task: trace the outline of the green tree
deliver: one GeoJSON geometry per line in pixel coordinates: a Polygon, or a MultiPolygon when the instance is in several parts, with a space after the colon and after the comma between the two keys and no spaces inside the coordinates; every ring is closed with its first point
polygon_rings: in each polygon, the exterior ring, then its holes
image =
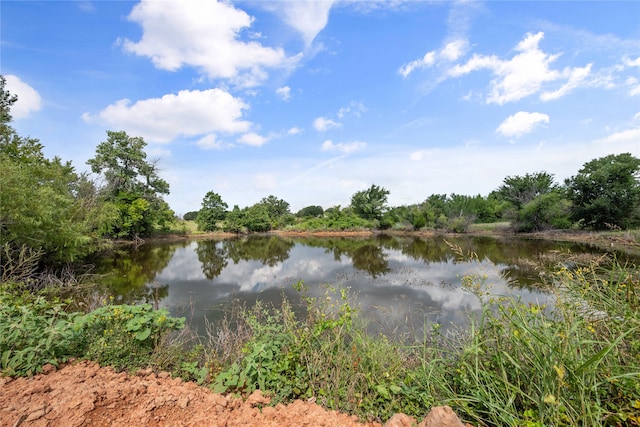
{"type": "Polygon", "coordinates": [[[188,221],[195,221],[199,212],[200,211],[192,211],[185,213],[183,216],[183,220],[188,221]]]}
{"type": "Polygon", "coordinates": [[[63,162],[60,158],[48,159],[43,154],[43,147],[37,139],[22,137],[10,126],[11,115],[10,108],[18,98],[4,89],[5,79],[0,75],[0,243],[10,254],[26,246],[43,255],[43,261],[48,263],[73,261],[95,250],[97,242],[95,232],[101,228],[101,221],[108,219],[108,213],[91,196],[91,183],[84,177],[76,174],[70,162],[63,162]]]}
{"type": "Polygon", "coordinates": [[[162,194],[169,194],[169,184],[158,176],[157,161],[148,161],[144,149],[147,143],[140,137],[130,137],[124,131],[116,132],[107,130],[107,141],[100,143],[97,148],[95,157],[87,161],[94,173],[104,175],[106,186],[101,190],[106,202],[114,204],[120,212],[120,217],[112,229],[112,235],[116,237],[132,237],[149,234],[158,226],[165,224],[173,218],[173,213],[161,197],[162,194]]]}
{"type": "Polygon", "coordinates": [[[573,219],[582,222],[585,227],[602,230],[619,227],[626,228],[640,224],[640,160],[629,153],[625,153],[617,155],[610,155],[585,163],[575,176],[565,180],[568,198],[573,202],[572,215],[573,219]]]}
{"type": "Polygon", "coordinates": [[[513,204],[518,211],[526,204],[530,202],[540,195],[546,194],[558,189],[558,185],[554,183],[554,179],[553,175],[546,172],[538,172],[530,174],[528,173],[523,176],[508,176],[503,181],[503,185],[498,189],[497,194],[505,200],[513,204]]]}
{"type": "Polygon", "coordinates": [[[350,206],[357,215],[364,219],[371,220],[380,220],[387,207],[387,196],[390,194],[389,191],[383,188],[372,184],[369,189],[357,192],[352,195],[350,206]]]}
{"type": "Polygon", "coordinates": [[[199,229],[206,231],[213,231],[219,228],[218,223],[224,220],[228,206],[222,199],[220,195],[211,191],[209,191],[205,196],[202,202],[202,206],[197,215],[197,221],[199,229]]]}
{"type": "Polygon", "coordinates": [[[268,197],[262,199],[257,205],[263,206],[268,215],[271,229],[276,229],[288,224],[293,223],[293,216],[290,212],[289,207],[289,203],[270,194],[268,197]]]}
{"type": "Polygon", "coordinates": [[[296,216],[301,218],[310,217],[321,217],[324,213],[322,206],[312,205],[304,208],[303,208],[296,213],[296,216]]]}
{"type": "Polygon", "coordinates": [[[244,210],[243,214],[243,224],[249,232],[265,232],[271,230],[271,219],[268,208],[263,203],[258,203],[244,210]]]}
{"type": "Polygon", "coordinates": [[[570,212],[571,202],[562,196],[561,191],[554,191],[549,193],[541,195],[537,197],[523,206],[519,213],[518,219],[517,230],[526,232],[539,231],[543,231],[549,229],[565,229],[571,227],[570,212]]]}

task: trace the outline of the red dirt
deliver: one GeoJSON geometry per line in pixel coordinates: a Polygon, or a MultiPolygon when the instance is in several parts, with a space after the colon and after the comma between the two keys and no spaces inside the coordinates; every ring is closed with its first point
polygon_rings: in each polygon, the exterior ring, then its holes
{"type": "MultiPolygon", "coordinates": [[[[245,400],[214,393],[210,390],[178,379],[172,379],[168,373],[155,374],[149,370],[139,372],[135,375],[114,372],[111,368],[102,368],[92,362],[84,361],[67,365],[59,370],[50,365],[44,366],[44,373],[28,378],[16,378],[0,377],[0,427],[35,426],[62,426],[66,427],[87,426],[213,426],[360,426],[381,427],[380,423],[360,423],[356,417],[324,409],[315,403],[299,400],[287,405],[268,406],[269,398],[256,391],[245,400]]],[[[445,407],[433,417],[431,413],[419,425],[428,427],[445,426],[457,427],[464,426],[449,408],[445,407]],[[443,417],[447,417],[447,423],[441,423],[443,417]]],[[[398,413],[384,425],[388,427],[400,427],[416,425],[416,420],[398,413]]]]}

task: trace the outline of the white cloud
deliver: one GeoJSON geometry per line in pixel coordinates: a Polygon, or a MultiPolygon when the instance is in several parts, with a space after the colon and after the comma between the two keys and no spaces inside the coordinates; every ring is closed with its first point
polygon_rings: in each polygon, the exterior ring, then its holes
{"type": "Polygon", "coordinates": [[[589,75],[591,70],[592,64],[588,64],[587,66],[581,68],[565,69],[564,75],[568,76],[568,81],[557,90],[550,92],[543,92],[540,96],[541,101],[547,101],[557,99],[565,95],[572,90],[583,85],[584,82],[589,75]]]}
{"type": "Polygon", "coordinates": [[[401,75],[405,78],[410,74],[417,69],[425,68],[430,67],[435,63],[436,54],[433,50],[425,54],[422,58],[415,60],[401,66],[398,71],[400,75],[401,75]]]}
{"type": "Polygon", "coordinates": [[[440,56],[449,61],[456,61],[466,53],[468,49],[468,42],[463,39],[458,39],[448,43],[442,48],[440,52],[440,56]]]}
{"type": "Polygon", "coordinates": [[[623,63],[628,66],[633,67],[640,67],[640,57],[639,57],[634,60],[630,58],[626,57],[623,59],[623,63]]]}
{"type": "Polygon", "coordinates": [[[331,8],[336,0],[313,0],[311,1],[286,1],[274,2],[271,6],[275,7],[277,12],[281,14],[284,21],[291,27],[301,34],[307,46],[311,44],[316,37],[328,23],[329,13],[331,8]]]}
{"type": "Polygon", "coordinates": [[[591,69],[591,64],[581,68],[566,68],[562,73],[556,70],[551,69],[550,66],[561,54],[550,55],[540,50],[539,45],[544,36],[543,31],[535,34],[528,33],[525,37],[514,49],[520,53],[508,60],[503,60],[494,55],[489,56],[475,55],[465,63],[454,66],[449,71],[450,77],[458,77],[482,69],[490,69],[495,77],[490,83],[491,89],[486,99],[487,103],[495,103],[500,105],[518,100],[541,91],[544,84],[558,80],[566,79],[567,83],[557,90],[544,92],[541,96],[541,100],[548,100],[555,99],[584,84],[587,76],[591,69]]]}
{"type": "Polygon", "coordinates": [[[342,125],[341,124],[330,119],[323,117],[319,117],[314,120],[313,125],[315,129],[322,132],[330,129],[339,127],[342,125]]]}
{"type": "Polygon", "coordinates": [[[184,90],[174,94],[168,94],[161,97],[138,101],[132,104],[129,99],[122,99],[107,107],[95,116],[84,112],[82,117],[87,122],[104,124],[114,128],[122,129],[134,136],[141,136],[151,141],[161,143],[167,143],[179,136],[194,136],[216,132],[222,132],[231,134],[246,132],[250,128],[251,123],[242,119],[243,111],[248,107],[243,101],[220,89],[216,88],[202,91],[196,90],[192,91],[184,90]]]}
{"type": "Polygon", "coordinates": [[[629,95],[632,96],[640,95],[640,85],[637,78],[633,77],[629,77],[625,82],[629,87],[630,85],[629,95]]]}
{"type": "Polygon", "coordinates": [[[518,138],[532,131],[537,126],[542,123],[549,123],[549,115],[536,112],[533,113],[520,111],[504,120],[496,130],[497,133],[506,137],[514,137],[518,138]]]}
{"type": "Polygon", "coordinates": [[[232,145],[219,140],[215,134],[208,134],[198,140],[195,144],[200,148],[206,150],[220,150],[231,147],[232,145]]]}
{"type": "Polygon", "coordinates": [[[342,107],[338,110],[337,114],[336,114],[338,118],[342,119],[348,115],[353,115],[357,117],[361,117],[362,113],[366,112],[367,109],[362,102],[352,101],[348,106],[342,107]]]}
{"type": "Polygon", "coordinates": [[[543,83],[556,80],[561,76],[558,71],[552,70],[548,67],[560,55],[548,55],[539,49],[538,45],[544,36],[541,31],[536,34],[528,33],[525,37],[515,48],[519,53],[509,60],[502,60],[495,56],[489,56],[475,55],[463,65],[457,65],[450,70],[450,76],[459,76],[485,68],[492,70],[496,78],[491,81],[491,91],[487,98],[487,103],[496,103],[500,105],[526,97],[539,91],[543,83]]]}
{"type": "Polygon", "coordinates": [[[288,86],[284,86],[277,89],[276,88],[276,93],[283,101],[287,101],[290,99],[291,95],[291,88],[288,86]]]}
{"type": "Polygon", "coordinates": [[[242,144],[253,146],[261,146],[268,142],[268,138],[267,138],[255,133],[252,132],[241,135],[237,141],[242,144]]]}
{"type": "Polygon", "coordinates": [[[630,129],[614,133],[602,139],[597,140],[594,142],[601,143],[612,143],[635,142],[639,145],[637,146],[640,147],[640,128],[636,128],[634,129],[630,129]]]}
{"type": "Polygon", "coordinates": [[[227,78],[239,85],[247,87],[254,86],[266,79],[267,75],[265,68],[285,66],[290,61],[281,48],[272,48],[263,46],[254,40],[246,42],[239,39],[242,30],[251,26],[253,19],[245,12],[235,8],[230,3],[210,0],[164,1],[143,0],[132,9],[128,19],[142,25],[143,33],[141,39],[137,42],[126,39],[121,43],[126,51],[150,58],[156,67],[174,72],[185,65],[197,68],[211,78],[227,78]]]}
{"type": "Polygon", "coordinates": [[[322,144],[321,151],[339,151],[346,154],[353,152],[358,151],[366,147],[367,143],[359,141],[355,141],[347,143],[340,143],[334,144],[331,140],[327,140],[322,144]]]}
{"type": "Polygon", "coordinates": [[[41,110],[42,102],[41,97],[37,91],[18,77],[14,75],[6,75],[6,89],[12,94],[17,96],[18,100],[11,107],[11,114],[14,119],[20,119],[28,117],[33,112],[41,110]]]}
{"type": "Polygon", "coordinates": [[[428,52],[421,58],[410,62],[401,66],[398,71],[400,75],[405,78],[414,71],[420,69],[432,67],[440,60],[447,62],[455,61],[465,54],[468,49],[468,42],[463,39],[457,39],[447,43],[438,51],[432,51],[428,52]]]}
{"type": "Polygon", "coordinates": [[[286,132],[290,135],[296,135],[302,133],[302,129],[301,129],[297,127],[292,127],[286,132]]]}

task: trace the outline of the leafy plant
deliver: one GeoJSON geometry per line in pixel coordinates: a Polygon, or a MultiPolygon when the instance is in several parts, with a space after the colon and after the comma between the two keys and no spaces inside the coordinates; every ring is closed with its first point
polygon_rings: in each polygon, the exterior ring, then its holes
{"type": "Polygon", "coordinates": [[[85,315],[75,318],[75,324],[78,329],[84,331],[84,337],[86,344],[85,356],[102,364],[110,365],[117,369],[133,369],[149,363],[152,352],[164,334],[184,328],[185,318],[171,318],[165,309],[154,310],[150,304],[142,305],[107,305],[85,315]]]}

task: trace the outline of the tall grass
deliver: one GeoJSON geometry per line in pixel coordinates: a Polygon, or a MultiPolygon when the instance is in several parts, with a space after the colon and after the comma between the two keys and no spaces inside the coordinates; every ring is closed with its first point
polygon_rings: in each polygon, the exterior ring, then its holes
{"type": "Polygon", "coordinates": [[[297,320],[286,302],[281,309],[244,315],[253,330],[232,368],[223,369],[214,381],[218,390],[244,392],[260,387],[273,391],[278,401],[301,397],[316,399],[326,407],[352,412],[366,419],[384,420],[397,411],[420,417],[433,405],[449,404],[466,420],[485,426],[559,426],[640,425],[640,278],[636,267],[601,261],[572,271],[563,269],[553,275],[558,297],[554,307],[525,304],[511,297],[489,297],[482,274],[463,277],[463,286],[482,300],[482,315],[472,319],[469,330],[455,334],[441,334],[436,324],[422,343],[409,345],[380,336],[371,336],[350,304],[346,290],[336,290],[338,298],[330,292],[322,298],[307,298],[308,314],[304,319],[297,320]]]}

